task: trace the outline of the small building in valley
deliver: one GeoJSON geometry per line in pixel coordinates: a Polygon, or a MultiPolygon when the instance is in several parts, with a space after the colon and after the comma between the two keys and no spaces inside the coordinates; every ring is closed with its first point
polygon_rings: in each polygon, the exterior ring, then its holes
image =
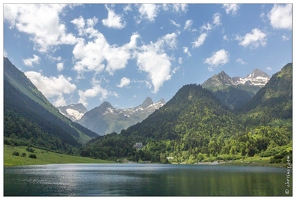
{"type": "Polygon", "coordinates": [[[142,143],[137,143],[132,147],[135,148],[138,150],[142,149],[144,146],[142,143]]]}

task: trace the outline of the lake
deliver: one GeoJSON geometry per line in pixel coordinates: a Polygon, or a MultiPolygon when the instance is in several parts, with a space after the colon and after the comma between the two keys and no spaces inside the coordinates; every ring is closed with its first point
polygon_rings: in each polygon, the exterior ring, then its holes
{"type": "MultiPolygon", "coordinates": [[[[292,185],[287,187],[287,168],[281,168],[254,166],[236,166],[214,165],[194,165],[152,164],[53,164],[49,165],[24,166],[12,167],[4,167],[4,196],[292,196],[292,185]]],[[[292,182],[292,175],[288,180],[292,182]]]]}

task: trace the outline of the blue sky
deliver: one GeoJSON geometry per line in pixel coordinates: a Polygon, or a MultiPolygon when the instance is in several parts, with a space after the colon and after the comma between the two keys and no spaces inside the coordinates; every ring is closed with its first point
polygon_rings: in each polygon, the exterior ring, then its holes
{"type": "Polygon", "coordinates": [[[104,101],[108,101],[114,106],[120,108],[134,107],[140,104],[149,96],[155,102],[163,98],[168,102],[184,84],[196,83],[200,84],[212,76],[224,70],[228,75],[244,77],[256,68],[260,69],[271,75],[277,72],[286,64],[292,61],[292,4],[48,4],[3,4],[4,15],[3,36],[4,56],[8,57],[13,64],[21,70],[54,105],[59,106],[75,103],[83,103],[89,110],[99,105],[104,101]]]}

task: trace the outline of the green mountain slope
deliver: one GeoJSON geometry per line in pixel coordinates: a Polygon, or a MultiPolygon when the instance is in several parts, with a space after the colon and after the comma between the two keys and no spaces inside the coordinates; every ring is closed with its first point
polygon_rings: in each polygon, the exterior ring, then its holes
{"type": "Polygon", "coordinates": [[[239,108],[245,104],[253,98],[256,93],[260,88],[255,86],[245,86],[249,88],[252,87],[254,88],[250,91],[249,91],[243,86],[228,86],[228,87],[217,90],[212,92],[221,102],[224,105],[228,106],[231,110],[235,110],[239,108]]]}
{"type": "Polygon", "coordinates": [[[60,152],[65,152],[70,150],[74,147],[77,148],[97,135],[80,125],[73,122],[59,113],[57,109],[52,105],[45,98],[22,72],[17,69],[7,58],[4,58],[4,137],[5,143],[19,145],[17,144],[28,145],[32,145],[60,152]]]}
{"type": "Polygon", "coordinates": [[[202,161],[247,159],[245,158],[256,156],[265,160],[270,160],[271,163],[284,163],[288,155],[291,156],[292,150],[292,67],[293,65],[289,64],[271,78],[269,83],[264,86],[248,104],[240,110],[240,113],[233,112],[226,107],[210,92],[199,85],[187,85],[182,87],[170,101],[142,122],[130,127],[119,134],[115,133],[93,139],[81,148],[81,155],[90,157],[99,158],[119,159],[125,157],[133,161],[139,160],[157,162],[196,163],[202,161]]]}
{"type": "Polygon", "coordinates": [[[292,73],[293,75],[292,68],[292,62],[283,67],[281,71],[273,75],[267,84],[261,89],[258,92],[251,101],[250,101],[240,109],[238,111],[244,114],[245,120],[245,124],[251,125],[259,125],[257,124],[265,125],[275,119],[292,119],[292,73]]]}
{"type": "MultiPolygon", "coordinates": [[[[167,144],[170,151],[174,151],[174,145],[182,145],[185,151],[194,148],[198,151],[208,154],[207,146],[212,137],[216,137],[227,138],[240,133],[240,124],[234,114],[230,112],[227,108],[221,105],[219,100],[208,91],[199,85],[192,84],[182,87],[170,101],[158,110],[157,110],[142,122],[130,127],[126,130],[121,131],[121,134],[114,133],[107,136],[94,139],[82,148],[81,155],[101,158],[114,157],[128,157],[133,156],[133,145],[138,142],[148,145],[153,145],[161,141],[167,144]]],[[[165,151],[167,145],[161,144],[156,151],[156,157],[159,156],[160,151],[165,151]]],[[[219,151],[217,148],[213,151],[219,151]]]]}
{"type": "MultiPolygon", "coordinates": [[[[156,139],[175,139],[185,134],[186,131],[190,130],[207,132],[211,135],[220,133],[220,131],[215,131],[214,127],[221,129],[236,125],[237,123],[234,116],[227,108],[222,106],[219,100],[213,96],[210,92],[204,89],[199,85],[192,84],[183,86],[169,102],[164,107],[160,109],[153,115],[151,115],[139,125],[131,127],[129,130],[133,135],[139,132],[143,135],[148,137],[152,137],[156,139]]],[[[228,134],[235,132],[229,129],[228,134]]]]}
{"type": "Polygon", "coordinates": [[[209,90],[220,100],[222,104],[228,106],[232,110],[238,109],[252,99],[259,90],[261,88],[265,85],[266,81],[268,81],[269,77],[266,73],[256,69],[251,73],[244,78],[236,77],[232,78],[223,71],[218,74],[213,75],[213,76],[205,81],[202,85],[205,88],[209,90]]]}

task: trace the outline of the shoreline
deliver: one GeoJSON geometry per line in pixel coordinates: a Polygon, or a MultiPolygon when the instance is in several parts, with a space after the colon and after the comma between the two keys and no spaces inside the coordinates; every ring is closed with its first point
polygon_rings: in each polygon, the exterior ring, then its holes
{"type": "MultiPolygon", "coordinates": [[[[169,164],[176,165],[212,165],[231,166],[253,166],[270,167],[283,168],[287,168],[287,166],[285,164],[281,163],[282,164],[266,163],[246,162],[240,162],[242,163],[236,162],[228,162],[222,161],[224,162],[213,161],[215,162],[202,162],[190,164],[186,163],[167,163],[165,164],[171,165],[169,164]]],[[[69,164],[74,164],[72,165],[79,164],[146,164],[144,165],[151,164],[164,164],[164,163],[138,162],[140,163],[132,162],[120,163],[109,161],[105,162],[68,162],[70,163],[63,162],[41,163],[13,164],[5,164],[5,162],[3,163],[3,167],[15,167],[19,166],[38,165],[50,165],[69,164]]],[[[293,166],[290,167],[293,168],[293,166]]]]}
{"type": "MultiPolygon", "coordinates": [[[[16,147],[17,146],[12,147],[10,146],[4,145],[4,152],[3,167],[18,166],[34,165],[53,164],[76,164],[99,163],[118,163],[119,159],[123,163],[137,163],[135,162],[129,161],[125,158],[118,159],[117,162],[113,160],[107,160],[95,159],[84,157],[49,152],[36,148],[34,154],[37,154],[37,159],[33,159],[28,156],[24,157],[12,155],[15,150],[21,153],[26,152],[26,147],[22,146],[16,147]]],[[[171,162],[167,164],[184,164],[188,165],[192,164],[197,165],[222,165],[253,166],[262,166],[277,167],[286,168],[288,163],[270,163],[270,157],[262,157],[256,156],[254,157],[249,157],[244,159],[230,160],[217,160],[201,162],[192,163],[182,162],[181,163],[175,162],[171,162]]],[[[159,163],[153,163],[149,161],[140,161],[139,164],[161,164],[159,163]]],[[[29,154],[29,152],[26,153],[29,154]]]]}

